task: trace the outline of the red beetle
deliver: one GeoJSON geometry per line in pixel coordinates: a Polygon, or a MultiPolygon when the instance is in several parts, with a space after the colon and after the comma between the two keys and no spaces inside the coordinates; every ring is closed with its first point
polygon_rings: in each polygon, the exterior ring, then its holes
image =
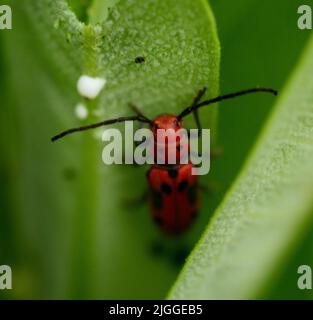
{"type": "MultiPolygon", "coordinates": [[[[169,164],[166,157],[165,164],[161,165],[157,164],[157,161],[152,165],[147,174],[149,189],[148,191],[149,201],[153,218],[163,231],[169,234],[175,235],[183,232],[189,227],[196,216],[200,207],[199,196],[198,177],[191,173],[193,167],[192,163],[182,164],[169,164]]],[[[131,121],[136,121],[149,124],[156,143],[157,129],[173,129],[175,132],[183,128],[183,124],[182,119],[193,112],[198,127],[201,131],[201,126],[198,114],[198,109],[207,105],[244,95],[257,92],[268,92],[277,95],[277,91],[269,88],[254,88],[233,93],[221,96],[199,103],[207,88],[200,90],[197,96],[189,107],[183,110],[179,115],[165,114],[157,116],[154,120],[150,120],[139,111],[136,107],[132,106],[137,116],[122,117],[67,130],[53,137],[51,140],[55,141],[71,133],[92,129],[120,122],[131,121]]],[[[167,154],[171,153],[174,147],[178,158],[182,149],[189,151],[189,145],[183,145],[179,139],[174,145],[170,145],[165,139],[165,144],[160,146],[155,143],[155,161],[161,148],[167,154]]]]}

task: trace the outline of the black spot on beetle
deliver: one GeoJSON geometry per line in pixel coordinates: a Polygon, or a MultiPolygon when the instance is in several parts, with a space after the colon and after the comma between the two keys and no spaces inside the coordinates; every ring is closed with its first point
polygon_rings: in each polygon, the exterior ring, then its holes
{"type": "Polygon", "coordinates": [[[139,64],[145,62],[145,57],[141,56],[137,56],[135,59],[135,63],[139,64]]]}
{"type": "Polygon", "coordinates": [[[196,210],[192,211],[191,216],[192,219],[194,219],[198,216],[198,212],[199,211],[196,210]]]}
{"type": "Polygon", "coordinates": [[[153,218],[156,224],[160,226],[162,226],[164,224],[164,220],[160,217],[158,216],[154,216],[153,218]]]}
{"type": "Polygon", "coordinates": [[[174,179],[175,178],[178,176],[178,170],[176,169],[169,169],[168,172],[169,177],[174,179]]]}
{"type": "Polygon", "coordinates": [[[182,192],[187,189],[188,185],[188,184],[187,180],[184,180],[180,182],[178,186],[178,191],[181,192],[182,192]]]}
{"type": "Polygon", "coordinates": [[[170,185],[166,183],[163,183],[161,186],[161,191],[166,194],[168,194],[168,195],[172,193],[172,189],[170,185]]]}
{"type": "Polygon", "coordinates": [[[188,199],[190,204],[193,205],[196,203],[197,197],[197,185],[195,184],[189,188],[188,193],[188,199]]]}
{"type": "Polygon", "coordinates": [[[152,204],[155,209],[161,209],[163,205],[162,196],[160,192],[154,190],[151,192],[152,198],[152,204]]]}

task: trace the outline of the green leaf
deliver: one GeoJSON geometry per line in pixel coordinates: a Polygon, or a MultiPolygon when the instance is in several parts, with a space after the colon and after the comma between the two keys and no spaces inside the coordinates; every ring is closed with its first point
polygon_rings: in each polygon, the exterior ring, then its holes
{"type": "MultiPolygon", "coordinates": [[[[263,296],[272,285],[273,279],[283,267],[303,236],[311,226],[313,210],[313,133],[312,129],[313,111],[313,38],[311,37],[308,47],[291,78],[280,96],[274,111],[266,125],[247,163],[215,214],[210,224],[189,259],[168,297],[178,299],[249,299],[263,296]]],[[[295,289],[297,285],[296,279],[294,283],[295,289]]]]}
{"type": "MultiPolygon", "coordinates": [[[[11,259],[16,284],[12,294],[17,298],[162,298],[175,277],[179,266],[173,266],[166,260],[152,254],[149,248],[155,239],[169,240],[162,237],[149,217],[147,204],[137,208],[126,206],[124,201],[141,196],[145,187],[145,170],[120,166],[104,166],[101,160],[102,145],[95,132],[74,135],[54,144],[50,142],[51,136],[70,127],[129,114],[128,102],[136,103],[150,118],[164,112],[177,112],[189,105],[198,90],[206,84],[209,88],[207,97],[218,95],[220,53],[214,18],[205,0],[140,1],[136,0],[119,1],[113,6],[96,7],[96,0],[86,7],[74,7],[79,1],[49,0],[12,0],[10,4],[14,13],[14,29],[3,36],[3,58],[8,69],[6,80],[8,97],[4,106],[3,128],[9,138],[3,142],[6,169],[9,179],[10,226],[14,226],[14,248],[11,259]],[[94,102],[84,101],[77,92],[76,83],[82,73],[107,79],[106,87],[94,102]],[[81,121],[75,117],[75,104],[86,102],[90,115],[87,120],[81,121]],[[141,64],[135,63],[136,56],[144,56],[147,60],[141,64]],[[90,21],[96,24],[86,25],[81,21],[90,21]]],[[[216,111],[212,109],[202,112],[204,124],[215,131],[216,111]]]]}
{"type": "MultiPolygon", "coordinates": [[[[235,2],[228,2],[217,0],[210,1],[217,22],[220,41],[222,45],[221,82],[221,92],[229,92],[256,85],[264,85],[272,87],[281,91],[291,72],[297,64],[309,37],[311,33],[309,30],[304,32],[295,27],[296,13],[298,7],[303,4],[303,0],[296,0],[289,2],[282,0],[273,1],[269,0],[260,1],[254,0],[239,0],[235,2]],[[277,24],[278,19],[282,24],[277,24]]],[[[219,144],[223,146],[224,154],[213,163],[209,177],[219,183],[219,191],[202,204],[204,209],[199,218],[210,217],[241,168],[265,121],[274,105],[272,97],[255,95],[249,97],[236,100],[222,102],[219,106],[219,144]]],[[[297,248],[298,253],[289,252],[290,261],[277,274],[277,279],[273,283],[276,297],[280,298],[287,297],[292,299],[307,295],[306,290],[299,290],[295,284],[299,275],[294,271],[303,263],[313,265],[313,253],[310,259],[308,248],[313,247],[313,242],[304,243],[310,236],[304,238],[297,248]]],[[[269,294],[265,296],[270,298],[273,296],[269,294]]]]}
{"type": "Polygon", "coordinates": [[[92,4],[88,10],[89,22],[95,24],[100,23],[106,20],[108,16],[109,12],[109,9],[113,7],[120,0],[108,0],[102,1],[104,0],[94,0],[92,4]]]}
{"type": "MultiPolygon", "coordinates": [[[[301,32],[296,26],[297,8],[303,4],[303,0],[295,0],[291,1],[279,0],[274,1],[268,0],[244,0],[230,1],[210,0],[217,21],[219,36],[222,47],[221,72],[221,92],[230,92],[259,85],[272,87],[280,91],[297,63],[311,32],[301,32]],[[278,19],[282,24],[277,24],[278,19]]],[[[249,151],[253,145],[273,105],[271,97],[255,95],[246,98],[222,102],[219,107],[219,116],[220,120],[219,129],[219,140],[226,153],[214,163],[214,167],[210,173],[226,189],[238,173],[249,151]],[[241,142],[235,144],[233,140],[241,142]]]]}

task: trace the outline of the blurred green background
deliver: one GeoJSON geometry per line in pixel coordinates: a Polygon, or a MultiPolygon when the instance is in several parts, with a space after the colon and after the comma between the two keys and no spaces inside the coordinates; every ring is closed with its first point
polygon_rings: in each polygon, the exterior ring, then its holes
{"type": "MultiPolygon", "coordinates": [[[[161,238],[170,250],[179,244],[160,235],[149,220],[147,204],[131,212],[121,206],[121,215],[107,219],[103,211],[103,217],[88,217],[88,201],[81,200],[80,214],[75,214],[75,200],[66,193],[74,189],[81,198],[87,197],[82,183],[88,179],[89,174],[73,156],[74,152],[84,152],[77,142],[67,150],[66,145],[55,147],[49,143],[41,144],[31,140],[46,141],[40,136],[49,137],[53,129],[43,103],[49,96],[49,86],[56,86],[49,76],[50,70],[45,66],[43,58],[37,59],[40,49],[34,40],[24,52],[22,58],[16,50],[14,41],[25,41],[28,30],[19,28],[12,42],[10,32],[0,32],[1,161],[0,166],[1,185],[0,218],[0,264],[12,265],[14,291],[0,293],[2,298],[164,298],[181,268],[181,264],[173,264],[168,257],[154,257],[150,249],[150,242],[161,238]],[[60,172],[44,163],[46,154],[59,162],[58,152],[64,157],[63,178],[58,180],[60,172]],[[32,76],[32,72],[42,75],[39,84],[32,76]],[[26,98],[25,107],[33,109],[21,111],[21,101],[26,98]],[[18,71],[24,68],[26,73],[22,79],[18,71]],[[102,224],[110,224],[103,235],[102,224]],[[35,194],[39,195],[36,203],[30,200],[35,194]],[[59,188],[65,192],[54,194],[59,188]],[[37,177],[45,171],[45,177],[37,177]],[[58,208],[51,213],[50,207],[58,208]],[[29,95],[37,91],[37,96],[29,95]]],[[[220,92],[225,93],[259,85],[281,89],[296,65],[310,33],[297,28],[297,9],[303,1],[265,0],[261,1],[251,0],[211,0],[210,3],[215,16],[221,45],[221,61],[220,92]]],[[[217,191],[209,197],[204,195],[201,217],[190,233],[181,241],[191,248],[197,240],[226,191],[238,173],[262,126],[273,105],[273,100],[265,96],[256,96],[219,104],[218,144],[224,147],[224,154],[213,163],[211,171],[205,181],[212,180],[218,185],[217,191]]],[[[299,239],[299,246],[290,255],[289,264],[277,272],[273,285],[261,298],[311,298],[295,287],[297,266],[301,264],[313,264],[312,239],[313,229],[299,239]]],[[[105,194],[108,190],[135,183],[144,190],[144,169],[115,168],[116,180],[103,182],[103,189],[86,191],[105,194]]],[[[96,149],[88,149],[88,154],[80,154],[88,163],[97,159],[89,154],[97,153],[96,149]]],[[[62,92],[57,91],[50,98],[55,102],[63,99],[62,92]]],[[[107,211],[112,210],[110,203],[106,202],[107,211]]],[[[68,103],[73,105],[73,99],[69,96],[68,103]]],[[[131,190],[129,196],[137,196],[131,190]]],[[[15,9],[19,10],[15,1],[15,9]]]]}

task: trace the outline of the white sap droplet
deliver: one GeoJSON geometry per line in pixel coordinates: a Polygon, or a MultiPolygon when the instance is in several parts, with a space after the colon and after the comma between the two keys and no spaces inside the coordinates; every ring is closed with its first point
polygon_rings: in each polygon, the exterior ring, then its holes
{"type": "Polygon", "coordinates": [[[86,119],[88,116],[88,110],[84,104],[77,104],[75,108],[75,112],[76,116],[80,119],[86,119]]]}
{"type": "Polygon", "coordinates": [[[99,94],[105,85],[106,84],[106,80],[102,78],[92,77],[86,75],[82,75],[79,79],[77,83],[77,89],[80,95],[87,98],[91,99],[95,99],[99,94]]]}

